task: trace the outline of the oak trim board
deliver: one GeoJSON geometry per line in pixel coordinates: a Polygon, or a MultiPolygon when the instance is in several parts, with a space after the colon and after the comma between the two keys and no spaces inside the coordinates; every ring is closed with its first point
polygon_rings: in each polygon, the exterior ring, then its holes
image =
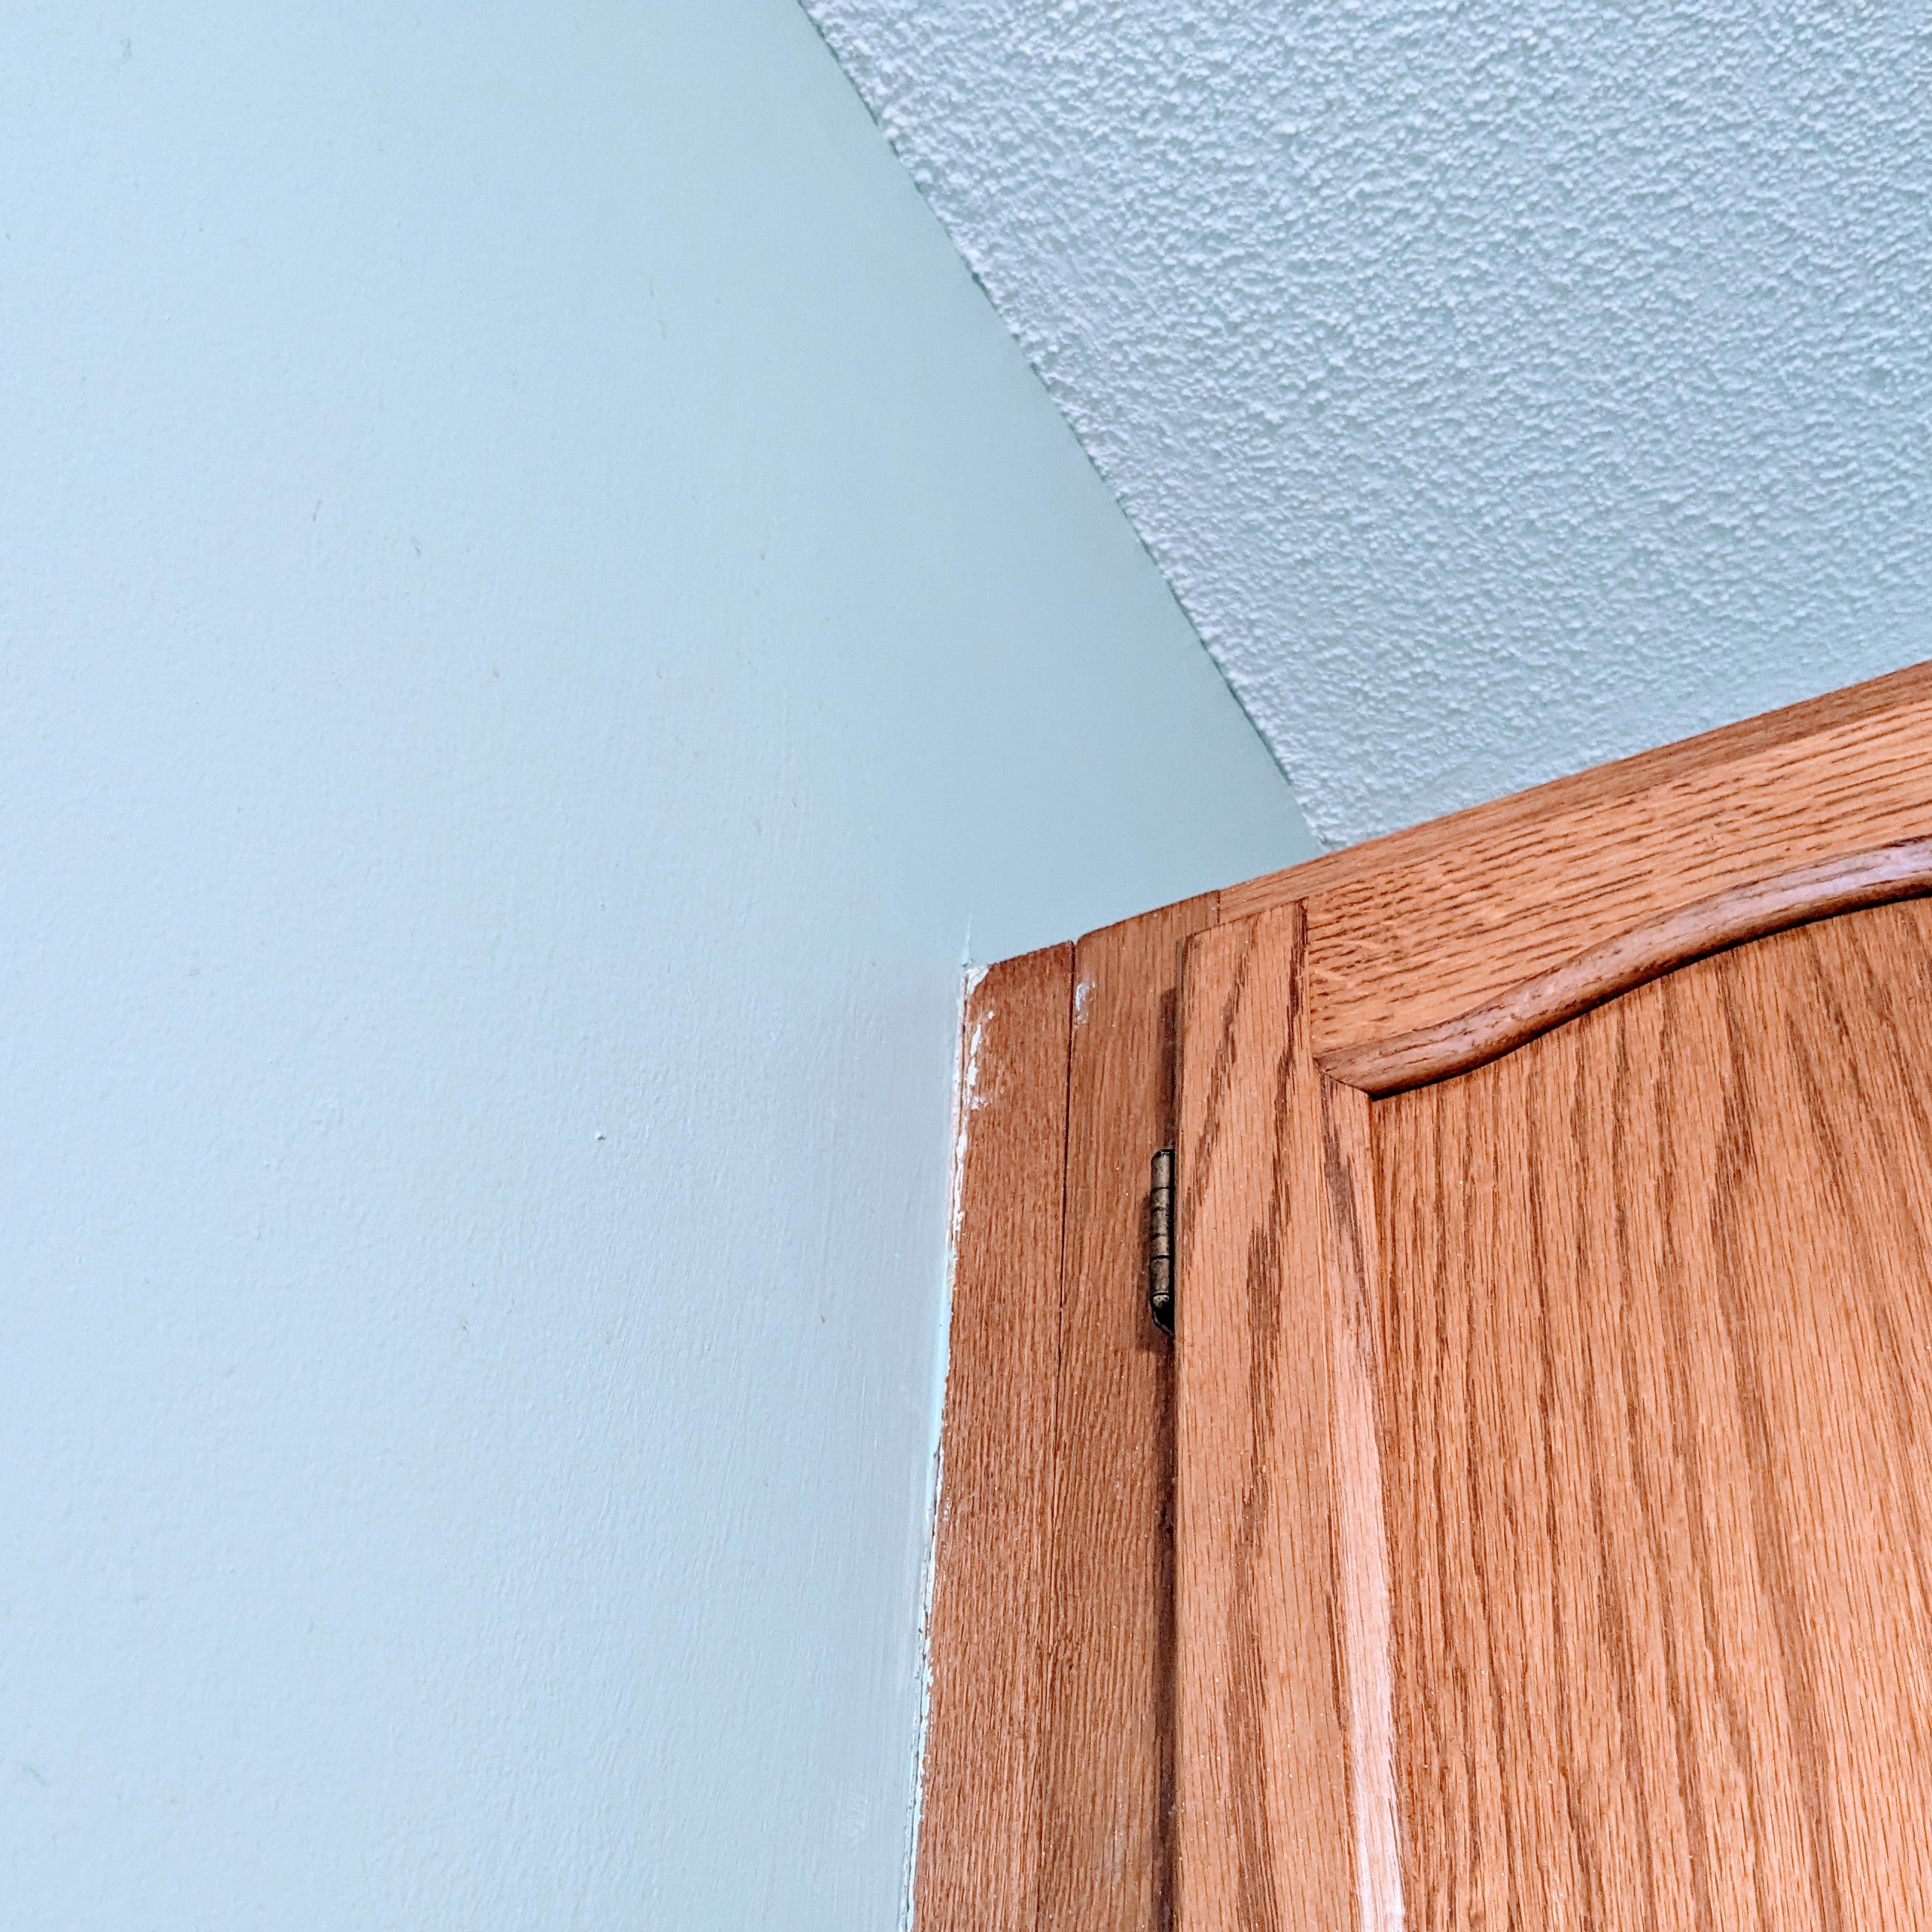
{"type": "Polygon", "coordinates": [[[1078,944],[1075,965],[1053,1547],[1053,1622],[1046,1718],[1040,1916],[1042,1932],[1167,1928],[1172,1914],[1172,1749],[1173,1397],[1172,1345],[1148,1318],[1142,1290],[1149,1156],[1173,1138],[1175,1000],[1181,944],[1214,919],[1217,904],[1211,895],[1088,935],[1078,944]]]}
{"type": "Polygon", "coordinates": [[[1172,1345],[1148,1321],[1140,1291],[1147,1154],[1173,1137],[1172,1047],[1180,944],[1214,921],[1217,901],[1208,895],[991,968],[968,999],[961,1049],[962,1109],[970,1124],[959,1175],[955,1273],[928,1647],[932,1683],[915,1866],[914,1924],[923,1932],[1167,1926],[1172,1918],[1172,1754],[1173,1390],[1172,1345]],[[1024,1474],[1016,1492],[1000,1474],[1016,1450],[1024,1474]],[[1014,1211],[1016,1178],[1034,1189],[1032,1209],[1014,1211]],[[1050,1150],[1055,1211],[1046,1211],[1045,1156],[1050,1150]]]}
{"type": "Polygon", "coordinates": [[[1040,1837],[1042,1694],[1046,1650],[1072,946],[1063,944],[992,966],[970,990],[965,1005],[958,1082],[956,1237],[928,1637],[929,1693],[915,1873],[915,1922],[926,1932],[1032,1932],[1036,1911],[1040,1837]]]}
{"type": "Polygon", "coordinates": [[[1196,937],[1184,962],[1177,1283],[1180,1412],[1178,1663],[1179,1925],[1341,1931],[1400,1923],[1401,1900],[1390,1678],[1384,1666],[1390,1619],[1372,1374],[1377,1251],[1368,1096],[1324,1074],[1310,1048],[1306,913],[1292,901],[1196,937]]]}
{"type": "Polygon", "coordinates": [[[1205,1922],[1216,1910],[1230,1923],[1345,1932],[1351,1889],[1351,1805],[1342,1776],[1350,1736],[1345,1622],[1334,1586],[1328,1497],[1332,1483],[1329,1329],[1300,1212],[1311,1179],[1305,1159],[1320,1094],[1299,1030],[1306,925],[1298,904],[1198,935],[1186,950],[1182,991],[1177,1276],[1194,1283],[1190,1302],[1177,1308],[1180,1469],[1214,1472],[1214,1480],[1180,1482],[1177,1558],[1180,1922],[1205,1922]],[[1269,1773],[1282,1764],[1325,1767],[1331,1774],[1299,1778],[1293,1814],[1286,1816],[1269,1773]],[[1264,1682],[1269,1628],[1284,1620],[1306,1638],[1264,1682]],[[1228,1145],[1254,1152],[1259,1144],[1267,1158],[1217,1159],[1228,1145]],[[1192,1346],[1200,1332],[1216,1337],[1212,1352],[1192,1346]]]}

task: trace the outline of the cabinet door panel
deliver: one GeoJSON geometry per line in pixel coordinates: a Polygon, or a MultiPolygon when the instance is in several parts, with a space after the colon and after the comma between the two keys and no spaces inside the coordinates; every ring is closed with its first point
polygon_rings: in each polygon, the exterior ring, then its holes
{"type": "Polygon", "coordinates": [[[1932,1088],[1919,1048],[1932,1040],[1932,918],[1921,901],[1808,926],[1682,968],[1459,1078],[1376,1102],[1371,1122],[1382,1241],[1378,1404],[1390,1568],[1396,1762],[1408,1912],[1426,1925],[1817,1927],[1932,1922],[1932,1655],[1921,1422],[1931,1389],[1932,1088]]]}
{"type": "MultiPolygon", "coordinates": [[[[1484,894],[1485,947],[1458,983],[1475,1004],[1451,1010],[1388,907],[1432,902],[1429,853],[1221,923],[1189,941],[1180,997],[1176,1674],[1178,1922],[1184,1932],[1486,1929],[1932,1927],[1932,808],[1883,794],[1873,846],[1857,806],[1858,745],[1833,742],[1836,788],[1788,790],[1776,815],[1664,823],[1645,791],[1480,841],[1457,862],[1484,894]],[[1589,902],[1592,878],[1632,877],[1637,852],[1647,882],[1634,924],[1589,902]],[[1561,872],[1568,888],[1580,952],[1553,945],[1543,885],[1561,872]]],[[[1892,755],[1922,726],[1874,713],[1874,745],[1892,755]]]]}

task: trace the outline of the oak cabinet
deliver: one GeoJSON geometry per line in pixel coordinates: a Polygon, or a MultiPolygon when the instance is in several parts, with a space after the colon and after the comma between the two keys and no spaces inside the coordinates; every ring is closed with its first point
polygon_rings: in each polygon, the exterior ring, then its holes
{"type": "Polygon", "coordinates": [[[1916,670],[1153,914],[992,972],[973,996],[981,1049],[961,1173],[961,1237],[937,1561],[918,1922],[934,1928],[1666,1928],[1932,1924],[1932,672],[1916,670]],[[1151,1324],[1140,1296],[1149,1154],[1176,1149],[1175,1340],[1151,1324]]]}

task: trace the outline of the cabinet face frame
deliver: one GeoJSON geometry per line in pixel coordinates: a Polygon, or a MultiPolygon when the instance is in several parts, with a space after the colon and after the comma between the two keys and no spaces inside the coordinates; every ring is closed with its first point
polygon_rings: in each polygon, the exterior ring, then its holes
{"type": "MultiPolygon", "coordinates": [[[[934,1706],[926,1751],[916,1922],[926,1932],[1012,1927],[1223,1928],[1260,1924],[1251,1897],[1258,1860],[1300,1888],[1297,1924],[1378,1930],[1402,1922],[1388,1676],[1388,1589],[1374,1418],[1371,1298],[1378,1268],[1370,1096],[1459,1070],[1699,953],[1808,918],[1932,887],[1932,669],[1922,666],[1187,902],[1088,935],[1072,950],[1064,1049],[1043,1020],[998,1077],[1040,1161],[1040,1124],[1058,1105],[1065,1138],[1059,1213],[1016,1219],[963,1172],[932,1639],[934,1706]],[[1254,1577],[1243,1624],[1240,1498],[1263,1474],[1245,1461],[1253,1310],[1205,1248],[1268,1233],[1280,1279],[1271,1390],[1306,1446],[1295,1573],[1254,1577]],[[1180,1128],[1178,1342],[1172,1350],[1147,1322],[1139,1294],[1146,1162],[1180,1128]],[[1203,1186],[1200,1148],[1218,1081],[1222,1103],[1274,1109],[1281,1152],[1271,1193],[1234,1201],[1203,1186]],[[1210,1687],[1238,1685],[1293,1657],[1316,1674],[1256,1703],[1277,1719],[1230,1726],[1210,1687]],[[1017,1478],[997,1478],[1002,1430],[1034,1429],[1017,1478]],[[1269,1010],[1231,997],[1258,962],[1276,976],[1269,1010]],[[1240,1012],[1290,1044],[1243,1059],[1240,1012]],[[948,1509],[947,1484],[1000,1493],[1000,1508],[948,1509]],[[1256,1814],[1252,1795],[1294,1789],[1294,1816],[1256,1814]],[[983,1624],[1012,1606],[1016,1634],[994,1643],[983,1624]],[[1027,1318],[976,1318],[1020,1298],[1027,1318]],[[1327,1725],[1327,1777],[1309,1770],[1327,1725]]],[[[989,1162],[1000,1136],[997,1107],[976,1128],[989,1162]]]]}

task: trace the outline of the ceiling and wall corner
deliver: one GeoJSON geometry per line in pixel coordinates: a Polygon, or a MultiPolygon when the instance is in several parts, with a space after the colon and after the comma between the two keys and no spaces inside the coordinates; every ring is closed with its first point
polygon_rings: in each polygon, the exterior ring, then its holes
{"type": "Polygon", "coordinates": [[[1932,642],[1932,20],[1920,8],[1833,0],[1695,0],[1660,10],[1561,1],[1480,10],[1430,0],[1334,6],[803,0],[1121,502],[1328,842],[1343,843],[1916,661],[1932,642]]]}
{"type": "Polygon", "coordinates": [[[962,943],[988,959],[1307,855],[1294,801],[1109,496],[793,0],[217,5],[0,11],[0,1924],[77,1932],[548,1932],[625,1928],[885,1932],[898,1923],[919,1702],[918,1600],[944,1279],[962,943]]]}

